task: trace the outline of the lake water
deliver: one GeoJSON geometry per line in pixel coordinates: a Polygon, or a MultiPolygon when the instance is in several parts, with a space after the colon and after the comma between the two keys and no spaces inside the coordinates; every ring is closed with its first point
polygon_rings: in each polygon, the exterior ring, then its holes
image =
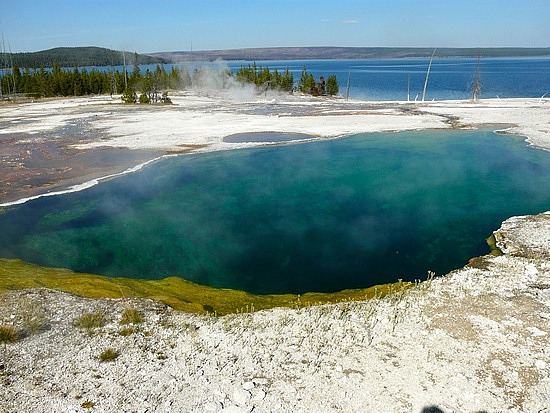
{"type": "Polygon", "coordinates": [[[15,257],[42,265],[115,276],[156,279],[175,274],[195,282],[218,287],[241,289],[257,293],[274,293],[336,290],[364,287],[387,282],[424,278],[429,269],[440,275],[464,265],[469,258],[489,252],[485,240],[509,216],[538,213],[550,209],[550,153],[527,147],[521,138],[495,135],[490,129],[475,131],[430,131],[358,135],[344,139],[185,156],[164,160],[137,172],[77,193],[38,199],[0,213],[0,257],[15,257]]]}
{"type": "MultiPolygon", "coordinates": [[[[345,96],[349,75],[350,81],[349,97],[355,99],[378,100],[393,100],[406,101],[409,88],[410,100],[421,100],[428,67],[430,59],[411,58],[407,59],[330,60],[304,60],[258,61],[256,65],[282,71],[288,68],[293,74],[295,83],[299,81],[301,72],[304,67],[318,80],[320,76],[328,77],[333,74],[337,76],[341,95],[345,96]]],[[[539,98],[547,93],[550,97],[550,57],[539,57],[535,58],[480,58],[480,75],[481,87],[480,98],[503,98],[518,97],[539,98]]],[[[478,58],[436,58],[432,62],[425,99],[432,100],[469,99],[471,95],[471,85],[478,63],[478,58]]],[[[200,62],[183,63],[177,67],[185,66],[191,73],[197,68],[203,66],[222,68],[228,68],[233,72],[252,63],[248,61],[206,63],[200,62]]],[[[142,72],[147,69],[154,71],[156,65],[143,65],[142,72]]],[[[170,70],[172,65],[165,65],[166,70],[170,70]]],[[[114,68],[122,72],[122,66],[114,68]]],[[[106,67],[102,70],[111,70],[106,67]]]]}
{"type": "MultiPolygon", "coordinates": [[[[299,81],[301,72],[304,67],[318,79],[321,74],[326,78],[333,73],[337,76],[341,96],[346,94],[348,75],[350,79],[349,97],[357,99],[376,100],[407,100],[407,93],[410,75],[410,100],[421,100],[428,67],[430,59],[370,59],[368,60],[315,60],[293,61],[258,61],[257,65],[281,71],[287,68],[293,73],[295,82],[299,81]]],[[[528,97],[539,98],[550,91],[550,57],[545,58],[480,58],[481,98],[491,98],[528,97]]],[[[433,58],[425,99],[430,100],[469,99],[471,95],[471,85],[479,60],[470,58],[451,58],[443,59],[433,58]]],[[[229,66],[233,71],[250,62],[229,62],[229,66]]]]}

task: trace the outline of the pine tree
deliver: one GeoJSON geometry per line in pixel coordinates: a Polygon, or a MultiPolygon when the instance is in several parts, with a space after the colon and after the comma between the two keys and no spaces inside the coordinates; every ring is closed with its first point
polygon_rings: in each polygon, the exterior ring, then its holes
{"type": "Polygon", "coordinates": [[[129,85],[132,87],[137,88],[141,80],[141,71],[139,65],[138,56],[136,52],[134,55],[134,64],[132,72],[129,79],[129,85]]]}
{"type": "Polygon", "coordinates": [[[309,91],[306,92],[306,83],[307,85],[309,74],[308,76],[307,69],[304,67],[302,70],[301,76],[300,78],[298,87],[301,92],[308,93],[309,91]]]}
{"type": "Polygon", "coordinates": [[[145,76],[142,80],[141,85],[141,94],[139,100],[140,103],[156,103],[156,93],[154,89],[154,82],[153,75],[147,68],[145,76]]]}
{"type": "Polygon", "coordinates": [[[292,73],[291,74],[288,68],[287,68],[282,76],[279,86],[282,90],[288,91],[292,90],[293,85],[294,81],[292,73]]]}
{"type": "Polygon", "coordinates": [[[53,67],[52,78],[52,92],[53,96],[57,96],[61,95],[61,82],[62,84],[61,75],[61,69],[59,64],[55,63],[54,63],[53,67]]]}
{"type": "Polygon", "coordinates": [[[125,88],[125,81],[124,74],[120,72],[117,70],[115,73],[115,78],[116,92],[117,94],[121,94],[124,92],[125,88]]]}
{"type": "Polygon", "coordinates": [[[306,68],[304,67],[301,75],[299,85],[299,89],[302,93],[306,93],[308,94],[312,92],[316,85],[315,84],[315,80],[312,74],[308,74],[306,68]]]}
{"type": "Polygon", "coordinates": [[[42,65],[38,73],[37,84],[37,93],[39,97],[48,97],[52,95],[51,88],[50,76],[42,65]]]}
{"type": "Polygon", "coordinates": [[[259,86],[269,87],[271,84],[272,76],[269,70],[270,69],[266,67],[266,68],[261,69],[256,84],[259,86]]]}
{"type": "Polygon", "coordinates": [[[334,95],[338,94],[339,90],[339,84],[338,86],[336,75],[330,75],[327,80],[325,90],[328,95],[334,95]]]}
{"type": "Polygon", "coordinates": [[[83,94],[81,81],[81,77],[79,71],[77,67],[75,67],[73,73],[73,88],[74,96],[80,96],[83,94]]]}

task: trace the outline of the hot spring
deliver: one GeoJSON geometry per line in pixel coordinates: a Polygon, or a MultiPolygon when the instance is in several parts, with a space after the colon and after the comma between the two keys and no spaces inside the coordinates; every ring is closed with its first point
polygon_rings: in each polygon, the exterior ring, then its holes
{"type": "Polygon", "coordinates": [[[357,135],[343,139],[183,156],[163,160],[136,172],[80,192],[38,199],[0,212],[0,257],[21,259],[41,265],[112,276],[155,279],[176,275],[197,283],[223,288],[240,289],[255,293],[302,293],[308,291],[331,292],[349,288],[359,288],[390,282],[425,278],[428,269],[442,275],[467,263],[470,258],[489,252],[485,239],[509,216],[539,213],[550,209],[550,154],[528,147],[520,137],[498,136],[490,129],[471,131],[431,131],[357,135]]]}

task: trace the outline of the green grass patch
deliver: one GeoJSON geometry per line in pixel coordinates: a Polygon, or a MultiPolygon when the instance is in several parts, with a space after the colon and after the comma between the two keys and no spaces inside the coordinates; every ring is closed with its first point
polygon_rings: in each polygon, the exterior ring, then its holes
{"type": "Polygon", "coordinates": [[[381,297],[395,290],[396,286],[411,288],[412,283],[386,284],[363,289],[344,290],[336,293],[320,293],[312,292],[301,295],[291,294],[281,294],[259,295],[237,290],[215,288],[197,284],[178,277],[170,277],[159,280],[150,280],[108,277],[90,274],[78,273],[64,269],[42,267],[15,259],[0,258],[0,293],[19,289],[43,287],[60,290],[91,298],[124,298],[132,297],[153,299],[164,303],[176,309],[193,313],[213,314],[222,315],[240,312],[248,312],[277,307],[295,307],[369,299],[375,296],[381,297]]]}

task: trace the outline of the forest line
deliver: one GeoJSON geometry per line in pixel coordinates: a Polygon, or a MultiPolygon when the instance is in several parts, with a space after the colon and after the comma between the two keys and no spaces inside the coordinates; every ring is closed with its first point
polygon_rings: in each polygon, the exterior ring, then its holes
{"type": "Polygon", "coordinates": [[[204,87],[213,71],[221,81],[218,87],[223,88],[229,79],[233,79],[243,84],[254,84],[259,91],[276,90],[287,92],[297,91],[314,95],[336,95],[339,90],[336,75],[330,75],[326,82],[322,76],[317,82],[304,66],[299,81],[295,83],[293,74],[287,69],[282,72],[253,64],[241,68],[234,73],[226,69],[213,69],[206,67],[197,68],[192,74],[183,66],[173,65],[168,72],[163,64],[157,64],[154,70],[147,68],[143,74],[135,56],[136,61],[131,72],[126,71],[126,67],[121,71],[117,69],[105,70],[80,68],[66,69],[55,63],[51,69],[47,69],[43,66],[38,69],[27,68],[23,70],[14,64],[11,70],[0,73],[0,99],[5,100],[14,100],[21,97],[36,99],[50,97],[62,97],[106,94],[115,95],[122,95],[122,100],[127,103],[170,103],[168,96],[169,91],[183,90],[194,87],[204,87]]]}

